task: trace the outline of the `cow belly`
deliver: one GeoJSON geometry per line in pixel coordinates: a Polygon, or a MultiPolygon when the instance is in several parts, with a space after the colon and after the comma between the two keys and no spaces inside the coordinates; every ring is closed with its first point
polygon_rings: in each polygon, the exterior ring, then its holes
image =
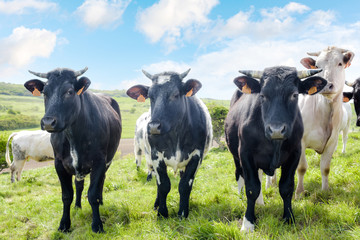
{"type": "Polygon", "coordinates": [[[319,130],[314,130],[310,132],[303,136],[303,141],[305,144],[306,148],[310,148],[321,154],[323,152],[326,145],[327,141],[329,137],[329,134],[321,129],[317,129],[319,130]]]}
{"type": "MultiPolygon", "coordinates": [[[[158,152],[157,154],[158,160],[153,161],[153,162],[157,162],[163,160],[167,166],[172,167],[175,173],[178,169],[184,169],[192,157],[196,156],[196,155],[200,157],[200,150],[196,149],[194,151],[190,153],[186,159],[182,159],[182,155],[183,155],[181,151],[177,151],[174,156],[172,156],[169,158],[164,157],[164,153],[158,152]]],[[[158,163],[154,163],[154,167],[157,167],[158,163]]]]}

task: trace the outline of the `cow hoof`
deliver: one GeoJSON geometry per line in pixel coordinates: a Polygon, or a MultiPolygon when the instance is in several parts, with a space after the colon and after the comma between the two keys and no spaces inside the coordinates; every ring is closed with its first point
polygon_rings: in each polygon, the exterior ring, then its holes
{"type": "Polygon", "coordinates": [[[60,227],[59,225],[58,231],[66,233],[70,232],[70,224],[60,223],[60,227]]]}
{"type": "Polygon", "coordinates": [[[255,227],[255,225],[251,223],[251,222],[247,220],[245,216],[244,217],[244,218],[242,222],[242,224],[241,231],[248,232],[253,232],[255,227]]]}
{"type": "Polygon", "coordinates": [[[181,221],[184,217],[185,219],[188,218],[189,212],[184,210],[180,210],[178,213],[178,217],[181,221]]]}
{"type": "Polygon", "coordinates": [[[168,218],[168,210],[166,209],[160,209],[159,207],[158,213],[158,217],[161,217],[168,218]]]}
{"type": "Polygon", "coordinates": [[[104,231],[102,223],[100,221],[100,224],[92,223],[92,231],[95,233],[105,233],[105,231],[104,231]]]}

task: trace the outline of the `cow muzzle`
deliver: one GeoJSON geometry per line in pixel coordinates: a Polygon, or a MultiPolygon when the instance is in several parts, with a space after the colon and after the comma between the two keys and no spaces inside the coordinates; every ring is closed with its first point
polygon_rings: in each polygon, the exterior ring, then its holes
{"type": "Polygon", "coordinates": [[[161,126],[160,122],[157,122],[153,121],[149,123],[148,126],[148,133],[152,135],[157,135],[161,134],[161,126]]]}
{"type": "Polygon", "coordinates": [[[272,140],[284,140],[286,139],[287,129],[286,125],[284,124],[280,125],[267,125],[265,129],[265,133],[268,138],[272,140]]]}
{"type": "Polygon", "coordinates": [[[55,129],[57,122],[56,118],[52,117],[45,117],[41,119],[41,129],[44,130],[48,131],[49,132],[54,132],[55,130],[55,129]]]}

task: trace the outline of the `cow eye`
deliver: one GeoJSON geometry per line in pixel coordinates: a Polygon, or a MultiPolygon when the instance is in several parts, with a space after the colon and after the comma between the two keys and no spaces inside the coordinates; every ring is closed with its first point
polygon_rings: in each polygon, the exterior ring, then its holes
{"type": "Polygon", "coordinates": [[[298,97],[298,93],[293,93],[292,96],[293,99],[297,99],[298,97]]]}
{"type": "Polygon", "coordinates": [[[74,90],[73,89],[69,89],[66,93],[67,96],[70,96],[74,94],[74,90]]]}
{"type": "Polygon", "coordinates": [[[266,97],[262,94],[258,95],[260,96],[260,99],[262,102],[265,101],[266,97]]]}
{"type": "Polygon", "coordinates": [[[342,63],[339,63],[338,66],[342,66],[342,63]]]}

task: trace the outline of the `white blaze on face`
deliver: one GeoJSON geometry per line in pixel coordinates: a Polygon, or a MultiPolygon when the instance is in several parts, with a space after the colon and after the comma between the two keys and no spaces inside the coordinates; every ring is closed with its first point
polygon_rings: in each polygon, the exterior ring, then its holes
{"type": "Polygon", "coordinates": [[[170,81],[171,77],[170,79],[170,75],[162,75],[158,76],[158,78],[157,83],[159,84],[163,84],[169,81],[170,81]]]}

